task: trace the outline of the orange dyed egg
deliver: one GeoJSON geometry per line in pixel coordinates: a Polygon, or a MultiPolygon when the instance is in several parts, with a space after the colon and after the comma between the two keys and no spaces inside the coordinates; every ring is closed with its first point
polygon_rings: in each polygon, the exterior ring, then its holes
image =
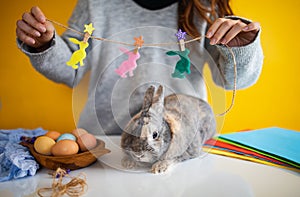
{"type": "Polygon", "coordinates": [[[80,136],[77,140],[77,142],[80,148],[80,150],[84,152],[85,151],[93,149],[97,145],[97,141],[94,135],[93,135],[89,133],[87,133],[80,135],[80,136]]]}
{"type": "Polygon", "coordinates": [[[49,131],[44,135],[51,138],[54,140],[57,140],[58,138],[61,134],[60,132],[54,131],[49,131]]]}
{"type": "Polygon", "coordinates": [[[71,132],[71,133],[77,137],[78,138],[83,134],[88,133],[85,129],[79,128],[75,129],[71,132]]]}
{"type": "Polygon", "coordinates": [[[46,136],[41,136],[37,138],[34,143],[34,149],[39,153],[45,155],[51,155],[51,150],[53,146],[54,146],[56,142],[51,138],[46,136]]]}
{"type": "Polygon", "coordinates": [[[52,148],[51,151],[54,156],[63,156],[68,155],[77,154],[79,150],[79,146],[78,145],[75,141],[67,139],[66,139],[58,141],[52,148]]]}

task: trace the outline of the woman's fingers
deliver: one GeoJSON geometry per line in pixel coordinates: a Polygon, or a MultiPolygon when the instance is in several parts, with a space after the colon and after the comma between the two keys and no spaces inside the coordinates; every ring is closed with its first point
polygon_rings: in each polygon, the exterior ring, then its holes
{"type": "Polygon", "coordinates": [[[24,32],[19,28],[16,29],[16,34],[19,39],[26,44],[30,46],[34,46],[35,42],[36,44],[35,40],[36,39],[34,39],[24,32]]]}
{"type": "Polygon", "coordinates": [[[246,32],[253,31],[258,32],[260,29],[260,23],[258,22],[252,22],[250,23],[243,28],[243,31],[246,32]]]}
{"type": "Polygon", "coordinates": [[[218,18],[211,26],[207,32],[206,37],[208,38],[212,38],[219,27],[226,19],[222,18],[218,18]]]}
{"type": "Polygon", "coordinates": [[[41,33],[35,29],[33,28],[22,20],[18,20],[17,23],[17,28],[18,28],[27,34],[32,36],[35,37],[40,37],[41,35],[41,33]]]}
{"type": "Polygon", "coordinates": [[[226,32],[224,36],[220,41],[221,44],[226,44],[236,37],[243,29],[246,25],[247,26],[245,23],[238,21],[240,22],[238,22],[234,25],[232,26],[228,32],[226,32]]]}
{"type": "Polygon", "coordinates": [[[226,44],[228,43],[239,36],[239,33],[244,32],[249,32],[254,33],[258,32],[260,28],[260,24],[257,22],[252,22],[248,24],[248,25],[240,20],[236,20],[223,18],[219,18],[212,24],[208,31],[206,35],[206,37],[210,39],[210,43],[211,45],[218,44],[226,44]]]}
{"type": "Polygon", "coordinates": [[[32,7],[30,11],[31,12],[26,12],[22,15],[22,19],[18,20],[17,23],[16,34],[19,39],[26,44],[32,47],[37,48],[45,46],[52,40],[54,33],[54,27],[51,23],[47,21],[45,16],[39,7],[32,7]]]}
{"type": "Polygon", "coordinates": [[[16,34],[19,39],[26,44],[33,47],[36,43],[36,39],[40,37],[43,32],[41,30],[45,31],[44,30],[37,20],[29,13],[27,13],[27,12],[22,15],[22,19],[17,21],[17,25],[16,34]]]}
{"type": "Polygon", "coordinates": [[[226,33],[232,29],[232,27],[233,27],[239,22],[235,20],[225,20],[219,27],[216,31],[212,39],[211,40],[211,44],[215,44],[220,43],[221,39],[225,39],[223,38],[228,34],[226,33]]]}
{"type": "Polygon", "coordinates": [[[46,27],[41,23],[30,13],[27,13],[27,12],[23,14],[22,19],[22,20],[30,26],[35,29],[41,33],[47,32],[46,31],[46,27]]]}
{"type": "Polygon", "coordinates": [[[46,18],[45,16],[39,7],[35,6],[36,7],[32,7],[31,10],[32,15],[36,18],[35,19],[41,23],[45,23],[46,22],[46,18]]]}
{"type": "Polygon", "coordinates": [[[222,18],[218,18],[212,25],[209,29],[207,33],[207,37],[210,38],[210,44],[213,45],[219,43],[220,43],[221,40],[232,27],[238,22],[237,20],[233,20],[222,18]]]}

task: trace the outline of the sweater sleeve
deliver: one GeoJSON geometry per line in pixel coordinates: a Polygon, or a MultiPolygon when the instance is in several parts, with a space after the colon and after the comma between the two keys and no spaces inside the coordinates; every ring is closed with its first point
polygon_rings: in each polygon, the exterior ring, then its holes
{"type": "MultiPolygon", "coordinates": [[[[70,42],[68,38],[72,37],[82,41],[82,38],[77,34],[69,30],[67,30],[61,37],[55,33],[54,37],[49,48],[41,52],[37,52],[33,49],[25,44],[23,44],[17,39],[17,43],[20,49],[28,56],[33,67],[39,72],[49,79],[55,82],[59,83],[63,83],[71,87],[73,87],[80,79],[88,68],[86,66],[80,67],[76,70],[71,67],[66,65],[66,63],[70,58],[73,52],[78,49],[78,46],[70,42]]],[[[68,22],[70,27],[79,31],[82,31],[83,24],[87,23],[89,16],[87,12],[86,12],[88,4],[86,0],[79,0],[73,12],[71,17],[68,22]]]]}
{"type": "MultiPolygon", "coordinates": [[[[241,89],[246,88],[256,83],[258,79],[262,69],[263,61],[263,53],[260,41],[261,30],[260,29],[254,41],[245,46],[231,48],[236,60],[237,72],[237,89],[241,89]]],[[[217,66],[209,65],[212,72],[214,80],[216,84],[225,88],[226,89],[233,89],[234,85],[234,63],[232,55],[229,50],[226,46],[218,45],[210,45],[207,39],[205,43],[206,48],[210,54],[217,66]],[[222,74],[216,74],[220,72],[222,74]]],[[[247,23],[251,22],[249,20],[237,17],[227,17],[234,19],[239,19],[247,23]]]]}

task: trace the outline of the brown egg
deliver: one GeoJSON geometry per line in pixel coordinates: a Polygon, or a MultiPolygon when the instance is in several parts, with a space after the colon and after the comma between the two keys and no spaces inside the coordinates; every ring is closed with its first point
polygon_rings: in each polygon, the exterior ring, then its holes
{"type": "Polygon", "coordinates": [[[51,138],[54,140],[57,140],[58,138],[61,134],[60,132],[56,131],[49,131],[44,135],[51,138]]]}
{"type": "Polygon", "coordinates": [[[54,145],[51,150],[52,154],[55,156],[63,156],[68,155],[77,154],[79,150],[79,146],[78,145],[75,141],[67,139],[63,139],[65,140],[61,140],[54,145]]]}
{"type": "Polygon", "coordinates": [[[75,129],[71,132],[71,133],[77,137],[78,138],[83,134],[88,133],[85,129],[79,128],[75,129]]]}
{"type": "Polygon", "coordinates": [[[97,141],[94,135],[93,135],[89,133],[86,133],[81,135],[79,136],[81,137],[77,138],[77,142],[80,148],[80,150],[84,152],[85,151],[93,149],[97,145],[97,141]]]}
{"type": "Polygon", "coordinates": [[[41,136],[37,138],[34,143],[34,149],[39,153],[45,155],[51,155],[51,150],[53,146],[54,146],[56,142],[51,138],[46,136],[41,136]]]}

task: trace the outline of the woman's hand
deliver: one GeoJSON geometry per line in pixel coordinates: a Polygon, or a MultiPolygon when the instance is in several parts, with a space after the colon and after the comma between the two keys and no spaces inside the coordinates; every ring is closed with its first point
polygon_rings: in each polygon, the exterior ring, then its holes
{"type": "Polygon", "coordinates": [[[211,26],[207,32],[206,37],[210,39],[210,44],[213,45],[218,44],[222,44],[227,45],[231,47],[242,46],[244,46],[254,41],[255,38],[260,28],[260,24],[257,22],[252,22],[248,24],[246,24],[240,20],[236,20],[223,18],[218,18],[211,26]]]}
{"type": "Polygon", "coordinates": [[[19,40],[20,40],[24,43],[34,48],[39,49],[45,48],[49,47],[51,41],[54,35],[54,27],[51,23],[47,21],[45,16],[39,7],[32,7],[30,12],[26,12],[22,14],[22,19],[18,20],[17,23],[16,34],[19,40]]]}

